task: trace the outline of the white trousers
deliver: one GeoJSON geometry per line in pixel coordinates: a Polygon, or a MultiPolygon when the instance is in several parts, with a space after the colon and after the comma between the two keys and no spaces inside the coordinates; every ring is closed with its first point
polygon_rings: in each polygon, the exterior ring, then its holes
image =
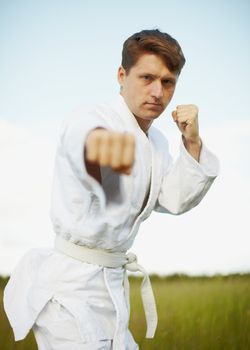
{"type": "MultiPolygon", "coordinates": [[[[39,315],[33,328],[34,334],[39,350],[117,350],[119,349],[114,349],[112,339],[100,340],[95,342],[87,343],[83,341],[74,318],[68,310],[56,300],[52,299],[46,305],[39,315]]],[[[130,332],[128,330],[126,342],[126,350],[136,350],[140,349],[134,341],[130,332]]]]}

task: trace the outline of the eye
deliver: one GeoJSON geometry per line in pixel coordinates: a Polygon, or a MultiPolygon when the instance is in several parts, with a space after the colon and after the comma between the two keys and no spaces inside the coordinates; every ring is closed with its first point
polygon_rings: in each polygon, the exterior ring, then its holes
{"type": "Polygon", "coordinates": [[[153,80],[152,76],[146,74],[142,76],[142,79],[146,82],[151,82],[153,80]]]}
{"type": "Polygon", "coordinates": [[[163,82],[163,84],[167,85],[167,84],[171,83],[171,81],[167,79],[164,79],[163,82]]]}
{"type": "Polygon", "coordinates": [[[174,85],[174,82],[173,81],[168,79],[165,79],[162,81],[163,85],[167,85],[170,86],[174,85]]]}

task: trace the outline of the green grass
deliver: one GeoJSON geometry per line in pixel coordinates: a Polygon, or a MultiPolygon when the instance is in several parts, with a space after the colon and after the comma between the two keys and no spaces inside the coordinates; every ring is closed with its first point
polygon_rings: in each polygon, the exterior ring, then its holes
{"type": "MultiPolygon", "coordinates": [[[[250,275],[242,276],[238,275],[229,277],[203,278],[188,278],[184,276],[180,278],[153,278],[152,282],[157,302],[159,320],[157,332],[154,339],[145,339],[146,325],[140,295],[140,279],[131,278],[131,323],[130,327],[135,338],[142,350],[250,350],[250,275]]],[[[1,298],[0,307],[0,350],[31,350],[36,349],[35,341],[31,333],[24,341],[14,342],[11,330],[2,308],[2,287],[0,293],[1,298]]]]}
{"type": "Polygon", "coordinates": [[[237,278],[189,279],[168,281],[166,280],[153,282],[158,309],[159,321],[156,337],[152,340],[146,340],[142,337],[145,333],[145,323],[143,318],[142,307],[137,289],[132,288],[131,292],[132,324],[134,336],[143,350],[155,349],[160,350],[250,350],[250,278],[237,277],[237,278]]]}
{"type": "Polygon", "coordinates": [[[0,350],[36,350],[37,348],[35,340],[33,335],[30,331],[30,333],[27,338],[23,341],[14,342],[14,338],[9,323],[3,309],[3,288],[7,280],[0,279],[0,350]]]}

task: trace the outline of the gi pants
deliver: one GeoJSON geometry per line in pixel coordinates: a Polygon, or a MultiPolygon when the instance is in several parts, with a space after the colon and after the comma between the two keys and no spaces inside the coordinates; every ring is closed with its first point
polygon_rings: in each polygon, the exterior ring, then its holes
{"type": "MultiPolygon", "coordinates": [[[[76,321],[71,313],[55,299],[51,299],[43,309],[39,315],[33,328],[33,330],[38,347],[39,350],[119,350],[114,348],[112,339],[105,339],[89,343],[82,339],[76,321]]],[[[126,337],[126,350],[136,350],[140,349],[134,341],[128,329],[126,337]]]]}

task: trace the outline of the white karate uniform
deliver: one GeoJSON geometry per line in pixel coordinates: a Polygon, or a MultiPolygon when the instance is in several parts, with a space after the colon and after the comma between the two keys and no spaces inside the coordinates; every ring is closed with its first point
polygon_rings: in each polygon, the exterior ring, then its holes
{"type": "MultiPolygon", "coordinates": [[[[116,100],[81,113],[65,122],[62,128],[55,160],[54,180],[52,190],[51,217],[55,233],[67,240],[78,245],[105,250],[111,252],[125,252],[131,248],[141,222],[145,220],[153,210],[173,214],[181,214],[197,205],[205,195],[218,173],[218,160],[203,143],[199,163],[187,152],[181,140],[179,159],[173,164],[169,154],[167,141],[160,131],[153,127],[149,128],[148,137],[143,132],[120,94],[116,100]],[[97,126],[111,130],[134,133],[136,140],[136,148],[135,161],[131,176],[116,174],[108,168],[101,169],[102,186],[92,177],[86,171],[83,155],[85,140],[88,133],[97,126]]],[[[124,293],[124,268],[109,268],[80,261],[52,249],[35,249],[25,255],[13,273],[5,290],[4,303],[6,312],[13,329],[16,340],[23,339],[34,325],[35,335],[42,341],[42,327],[40,334],[37,327],[41,324],[47,324],[53,334],[53,319],[50,324],[47,315],[55,303],[59,304],[62,310],[71,316],[82,343],[88,348],[95,349],[133,350],[138,348],[128,330],[129,308],[124,293]],[[106,342],[107,347],[101,347],[106,342]]],[[[55,345],[41,345],[41,349],[61,349],[55,345]]],[[[67,328],[62,326],[61,330],[66,338],[67,328]]],[[[79,349],[70,345],[62,349],[79,349]]]]}

